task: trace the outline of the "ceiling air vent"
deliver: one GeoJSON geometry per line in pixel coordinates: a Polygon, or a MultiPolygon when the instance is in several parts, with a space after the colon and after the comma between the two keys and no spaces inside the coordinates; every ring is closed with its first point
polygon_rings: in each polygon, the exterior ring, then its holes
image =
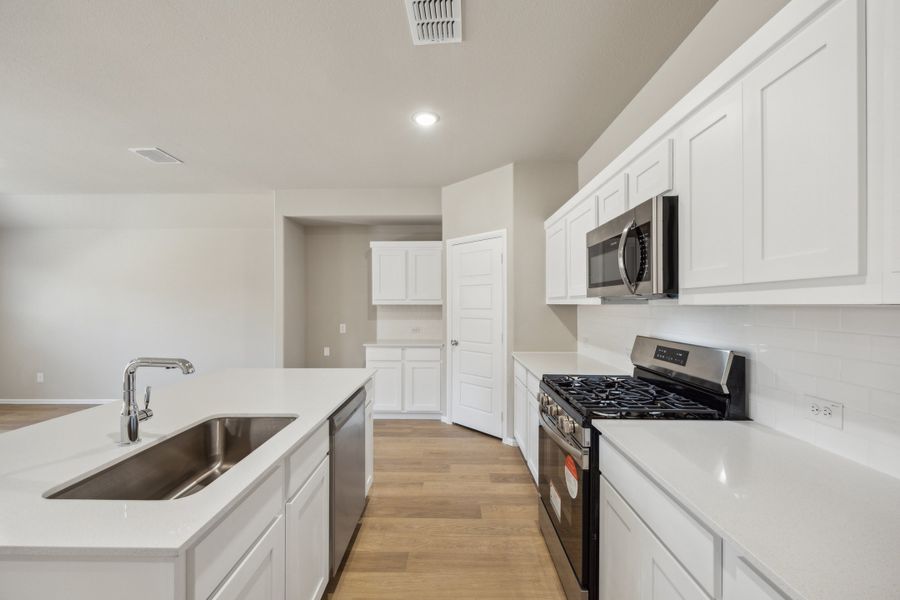
{"type": "Polygon", "coordinates": [[[461,0],[406,0],[406,7],[413,41],[414,45],[422,45],[461,42],[461,0]]]}
{"type": "Polygon", "coordinates": [[[152,162],[160,164],[182,164],[182,161],[159,148],[153,147],[151,148],[129,148],[129,150],[142,157],[152,162]]]}

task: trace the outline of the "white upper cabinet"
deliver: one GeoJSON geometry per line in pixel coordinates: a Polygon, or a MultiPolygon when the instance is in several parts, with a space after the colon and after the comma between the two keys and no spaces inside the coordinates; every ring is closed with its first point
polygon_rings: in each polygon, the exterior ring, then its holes
{"type": "Polygon", "coordinates": [[[547,303],[551,304],[557,301],[565,300],[567,296],[567,276],[568,266],[567,257],[566,224],[564,218],[546,229],[546,289],[547,303]]]}
{"type": "Polygon", "coordinates": [[[861,225],[865,214],[864,178],[865,134],[864,23],[861,0],[841,0],[779,48],[743,79],[744,151],[744,280],[749,283],[808,279],[859,274],[862,267],[861,225]]]}
{"type": "Polygon", "coordinates": [[[680,287],[685,288],[739,284],[743,282],[743,230],[741,216],[743,210],[741,89],[739,85],[725,93],[686,122],[681,131],[677,144],[679,193],[680,287]]]}
{"type": "Polygon", "coordinates": [[[631,163],[626,171],[629,183],[629,194],[630,206],[635,206],[654,197],[665,193],[671,190],[673,186],[673,142],[672,138],[667,138],[641,155],[631,163]]]}
{"type": "Polygon", "coordinates": [[[598,210],[598,225],[606,222],[624,213],[628,206],[628,176],[626,172],[615,177],[599,189],[597,194],[598,210]]]}
{"type": "Polygon", "coordinates": [[[593,195],[584,200],[567,215],[565,220],[568,249],[567,266],[567,294],[570,299],[586,298],[587,294],[587,259],[586,234],[598,226],[597,196],[593,195]]]}
{"type": "Polygon", "coordinates": [[[371,242],[372,272],[372,303],[378,305],[413,304],[442,304],[442,242],[371,242]]]}
{"type": "Polygon", "coordinates": [[[408,286],[408,299],[412,301],[442,302],[442,249],[439,245],[432,248],[412,248],[407,252],[409,281],[408,286]]]}

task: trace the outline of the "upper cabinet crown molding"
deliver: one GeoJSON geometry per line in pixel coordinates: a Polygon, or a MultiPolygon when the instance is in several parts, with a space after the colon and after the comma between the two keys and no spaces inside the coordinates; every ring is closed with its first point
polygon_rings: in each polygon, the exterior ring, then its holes
{"type": "Polygon", "coordinates": [[[425,242],[370,242],[372,261],[372,304],[377,305],[437,305],[442,304],[443,241],[427,241],[425,242]]]}

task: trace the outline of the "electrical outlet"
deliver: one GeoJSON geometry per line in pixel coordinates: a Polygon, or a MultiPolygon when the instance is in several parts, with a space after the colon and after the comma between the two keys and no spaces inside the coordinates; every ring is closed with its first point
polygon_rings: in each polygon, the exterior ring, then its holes
{"type": "Polygon", "coordinates": [[[843,404],[837,403],[811,396],[806,396],[806,415],[809,419],[821,424],[843,430],[843,404]]]}
{"type": "Polygon", "coordinates": [[[346,334],[347,330],[346,324],[345,323],[341,323],[340,325],[339,323],[339,333],[342,334],[346,334]]]}
{"type": "Polygon", "coordinates": [[[330,348],[329,346],[325,346],[323,352],[324,357],[330,357],[330,348]]]}
{"type": "Polygon", "coordinates": [[[44,382],[44,373],[42,372],[37,372],[36,375],[36,383],[39,384],[43,384],[44,382]]]}

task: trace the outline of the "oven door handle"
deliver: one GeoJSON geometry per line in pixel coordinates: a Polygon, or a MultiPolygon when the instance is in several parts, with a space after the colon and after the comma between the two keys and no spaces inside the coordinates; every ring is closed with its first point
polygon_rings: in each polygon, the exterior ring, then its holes
{"type": "Polygon", "coordinates": [[[624,228],[621,234],[618,247],[617,255],[619,272],[624,284],[628,288],[632,295],[636,294],[637,286],[637,282],[633,283],[628,276],[625,263],[625,258],[624,254],[628,236],[632,229],[638,226],[633,218],[624,228]]]}
{"type": "Polygon", "coordinates": [[[585,469],[589,468],[589,456],[585,451],[576,447],[566,440],[558,433],[554,424],[548,419],[547,415],[542,413],[540,426],[548,436],[559,446],[576,460],[581,468],[585,469]]]}

